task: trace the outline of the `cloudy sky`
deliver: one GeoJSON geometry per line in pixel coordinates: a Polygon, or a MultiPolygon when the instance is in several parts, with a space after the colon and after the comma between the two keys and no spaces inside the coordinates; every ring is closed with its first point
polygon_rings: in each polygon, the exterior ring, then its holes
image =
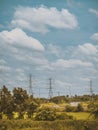
{"type": "Polygon", "coordinates": [[[32,84],[34,96],[48,97],[49,85],[49,78],[52,78],[51,83],[53,90],[53,95],[71,95],[78,94],[76,95],[86,94],[90,94],[90,80],[92,80],[92,84],[93,92],[98,94],[98,0],[37,0],[6,0],[2,0],[0,3],[0,88],[5,84],[11,91],[15,87],[22,87],[28,90],[29,82],[29,75],[32,74],[32,84]]]}

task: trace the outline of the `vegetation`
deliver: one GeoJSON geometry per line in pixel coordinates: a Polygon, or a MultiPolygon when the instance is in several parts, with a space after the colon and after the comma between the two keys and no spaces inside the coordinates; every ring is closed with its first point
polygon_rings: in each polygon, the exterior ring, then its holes
{"type": "Polygon", "coordinates": [[[92,122],[94,121],[90,122],[92,121],[87,122],[89,121],[84,122],[86,121],[69,120],[65,121],[66,120],[60,121],[38,121],[26,120],[20,119],[22,120],[0,120],[0,130],[14,130],[12,129],[17,130],[98,130],[98,122],[96,121],[92,122]]]}
{"type": "Polygon", "coordinates": [[[40,120],[47,121],[51,121],[56,120],[56,112],[53,110],[49,108],[41,108],[37,110],[34,116],[34,119],[40,121],[40,120]]]}
{"type": "Polygon", "coordinates": [[[3,114],[7,115],[7,116],[8,119],[12,119],[13,117],[14,112],[18,112],[18,116],[19,114],[18,118],[21,119],[23,118],[25,112],[26,113],[27,113],[29,118],[31,118],[35,110],[38,106],[38,102],[31,96],[28,95],[25,89],[24,91],[22,88],[14,88],[12,95],[10,91],[9,92],[6,86],[3,86],[2,91],[1,89],[0,103],[0,107],[1,119],[3,114]]]}
{"type": "Polygon", "coordinates": [[[60,96],[54,97],[50,99],[40,98],[41,99],[35,98],[34,99],[33,95],[29,95],[26,90],[25,90],[21,88],[14,88],[12,92],[10,92],[6,86],[3,86],[0,92],[0,130],[14,130],[12,129],[19,130],[45,130],[97,130],[98,128],[98,95],[93,95],[93,99],[92,101],[92,96],[88,95],[80,96],[75,95],[74,97],[64,96],[60,96]],[[75,103],[75,105],[70,104],[72,103],[75,103]]]}
{"type": "Polygon", "coordinates": [[[73,106],[67,105],[65,109],[66,112],[83,112],[84,110],[81,104],[76,105],[78,106],[73,106]]]}

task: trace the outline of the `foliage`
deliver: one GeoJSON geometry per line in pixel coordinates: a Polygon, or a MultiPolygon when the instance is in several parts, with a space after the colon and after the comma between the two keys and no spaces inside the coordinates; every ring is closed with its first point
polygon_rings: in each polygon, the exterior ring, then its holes
{"type": "Polygon", "coordinates": [[[65,109],[66,112],[72,112],[74,109],[75,108],[69,105],[67,105],[65,109]]]}
{"type": "Polygon", "coordinates": [[[13,114],[14,112],[18,112],[18,118],[22,118],[24,117],[24,113],[26,113],[27,112],[29,117],[31,117],[35,110],[38,106],[38,104],[35,99],[27,94],[27,91],[22,89],[23,88],[14,88],[11,94],[11,92],[10,92],[6,86],[3,86],[2,90],[1,88],[0,101],[0,117],[1,119],[4,114],[8,116],[7,117],[10,119],[13,118],[13,114]]]}
{"type": "Polygon", "coordinates": [[[51,97],[50,101],[56,103],[57,104],[62,103],[69,102],[69,97],[67,96],[57,96],[52,98],[51,97]]]}
{"type": "Polygon", "coordinates": [[[34,117],[35,120],[39,120],[40,122],[40,120],[47,121],[52,121],[56,119],[56,112],[53,110],[49,108],[41,108],[43,109],[38,109],[35,114],[34,117]]]}
{"type": "Polygon", "coordinates": [[[68,105],[65,107],[65,111],[68,112],[83,112],[83,108],[81,104],[76,105],[78,106],[72,106],[68,105]]]}
{"type": "Polygon", "coordinates": [[[7,114],[9,119],[12,118],[13,113],[12,115],[12,113],[14,109],[14,104],[10,91],[9,92],[6,86],[3,86],[2,91],[1,89],[1,93],[0,97],[1,95],[0,102],[0,113],[4,112],[2,113],[7,114]]]}
{"type": "Polygon", "coordinates": [[[31,118],[36,109],[37,109],[38,105],[35,101],[29,99],[28,102],[28,108],[27,109],[28,117],[31,118]]]}
{"type": "Polygon", "coordinates": [[[17,130],[85,130],[85,126],[87,129],[87,127],[91,130],[98,130],[98,122],[96,121],[93,122],[89,121],[85,121],[87,122],[83,121],[72,120],[54,121],[39,121],[25,120],[22,119],[18,120],[9,120],[3,121],[5,120],[0,120],[0,130],[14,130],[12,129],[17,130]]]}
{"type": "Polygon", "coordinates": [[[93,115],[94,117],[94,119],[98,119],[98,104],[95,104],[93,103],[88,106],[90,109],[90,116],[93,115]]]}
{"type": "Polygon", "coordinates": [[[79,104],[78,105],[76,108],[76,112],[83,112],[84,111],[82,106],[83,105],[79,104]]]}
{"type": "Polygon", "coordinates": [[[57,113],[56,118],[58,120],[64,120],[69,119],[73,119],[73,116],[67,114],[63,112],[59,112],[61,113],[57,113]]]}
{"type": "Polygon", "coordinates": [[[28,116],[28,118],[32,118],[34,113],[36,113],[35,116],[37,118],[40,120],[54,120],[58,119],[60,120],[70,118],[66,115],[62,115],[62,113],[59,115],[57,115],[57,112],[64,112],[62,111],[71,112],[83,112],[84,110],[84,109],[87,111],[87,110],[93,115],[94,115],[95,120],[98,116],[98,95],[93,95],[94,103],[91,103],[90,100],[91,100],[91,96],[89,95],[77,96],[76,94],[74,97],[64,96],[60,96],[54,97],[50,99],[40,98],[36,98],[36,99],[32,96],[28,95],[27,91],[22,88],[14,88],[12,92],[10,92],[6,86],[3,86],[1,90],[0,91],[0,119],[5,116],[6,117],[9,119],[11,119],[15,117],[21,119],[25,116],[25,120],[28,116]],[[73,106],[67,105],[72,101],[78,101],[82,104],[78,104],[78,106],[73,106]],[[43,106],[48,108],[41,108],[40,108],[40,106],[43,107],[43,106]],[[87,102],[82,102],[82,98],[85,101],[87,102]],[[84,103],[87,105],[84,106],[83,103],[84,103]],[[17,116],[15,116],[15,113],[17,113],[17,116]],[[88,105],[88,110],[87,108],[86,110],[87,107],[84,107],[87,106],[88,105]],[[87,104],[89,103],[90,101],[90,104],[89,105],[87,104]],[[39,107],[40,109],[38,109],[39,107]],[[56,103],[53,103],[54,102],[56,103]]]}

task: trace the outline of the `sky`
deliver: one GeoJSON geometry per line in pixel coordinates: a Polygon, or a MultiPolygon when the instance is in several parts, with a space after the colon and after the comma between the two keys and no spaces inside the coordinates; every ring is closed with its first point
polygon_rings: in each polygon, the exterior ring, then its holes
{"type": "Polygon", "coordinates": [[[35,97],[49,97],[49,89],[51,85],[53,96],[62,95],[79,95],[90,94],[90,79],[92,82],[92,87],[93,93],[98,94],[98,0],[35,0],[0,0],[0,87],[2,88],[3,85],[6,85],[11,92],[14,87],[21,87],[29,92],[30,80],[30,75],[32,75],[32,92],[35,97]],[[51,83],[49,82],[51,78],[51,83]]]}

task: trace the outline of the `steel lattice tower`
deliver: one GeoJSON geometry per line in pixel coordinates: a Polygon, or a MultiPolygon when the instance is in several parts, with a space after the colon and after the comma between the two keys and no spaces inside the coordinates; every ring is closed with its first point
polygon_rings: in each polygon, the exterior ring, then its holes
{"type": "Polygon", "coordinates": [[[29,78],[29,94],[33,96],[33,92],[32,85],[32,75],[30,73],[29,78]]]}
{"type": "Polygon", "coordinates": [[[49,78],[49,98],[51,99],[53,97],[52,84],[52,80],[53,79],[49,78]]]}

